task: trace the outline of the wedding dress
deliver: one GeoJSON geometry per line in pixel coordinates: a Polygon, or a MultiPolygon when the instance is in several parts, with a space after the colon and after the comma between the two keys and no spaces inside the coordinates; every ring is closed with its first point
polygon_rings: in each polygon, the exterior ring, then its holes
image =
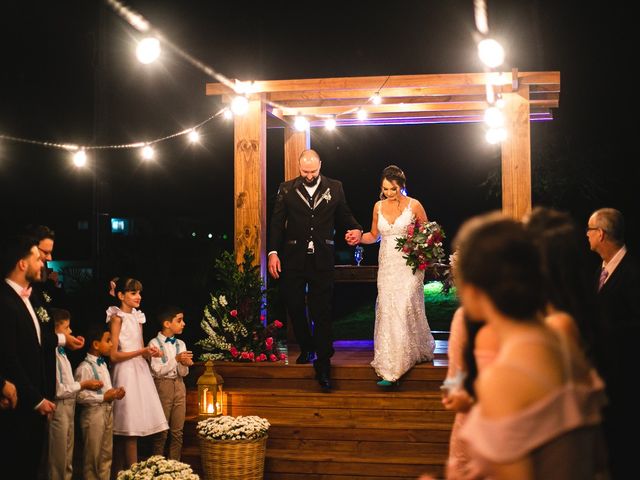
{"type": "Polygon", "coordinates": [[[415,275],[404,259],[402,252],[395,249],[397,237],[406,235],[408,226],[414,221],[410,200],[408,205],[391,225],[382,214],[380,201],[378,208],[378,228],[381,238],[379,251],[377,284],[378,292],[375,314],[374,345],[374,359],[371,364],[378,376],[385,380],[396,381],[417,363],[432,360],[435,347],[435,342],[426,318],[423,293],[424,271],[417,270],[415,275]]]}

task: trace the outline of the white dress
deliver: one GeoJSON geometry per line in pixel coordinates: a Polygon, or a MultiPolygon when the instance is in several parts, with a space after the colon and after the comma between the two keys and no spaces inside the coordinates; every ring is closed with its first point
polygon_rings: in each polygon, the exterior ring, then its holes
{"type": "MultiPolygon", "coordinates": [[[[141,355],[131,359],[114,364],[112,372],[112,383],[114,387],[124,387],[125,395],[122,399],[113,401],[113,434],[127,436],[145,436],[168,429],[168,424],[147,362],[141,355]]],[[[107,324],[115,314],[123,319],[119,337],[119,351],[127,352],[144,348],[142,329],[142,324],[146,322],[144,313],[135,309],[130,313],[125,313],[117,307],[113,306],[107,309],[107,324]]]]}
{"type": "Polygon", "coordinates": [[[381,212],[381,201],[378,208],[378,221],[377,225],[381,238],[379,251],[377,285],[378,291],[376,306],[374,337],[374,359],[371,364],[378,376],[385,380],[396,381],[417,363],[432,360],[435,347],[435,342],[426,318],[424,302],[424,271],[417,270],[413,275],[411,267],[407,265],[402,253],[395,249],[397,237],[406,236],[407,228],[414,220],[410,202],[393,224],[389,223],[381,212]]]}

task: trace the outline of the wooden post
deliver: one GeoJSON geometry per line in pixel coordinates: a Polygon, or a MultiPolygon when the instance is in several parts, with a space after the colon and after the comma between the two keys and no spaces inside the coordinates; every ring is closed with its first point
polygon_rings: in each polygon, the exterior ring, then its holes
{"type": "Polygon", "coordinates": [[[261,275],[266,285],[266,105],[260,98],[249,101],[249,110],[243,115],[236,115],[234,121],[234,246],[237,263],[242,261],[245,249],[250,248],[256,256],[255,262],[261,265],[261,275]]]}
{"type": "Polygon", "coordinates": [[[285,181],[292,179],[300,175],[298,161],[300,154],[305,150],[310,148],[310,130],[300,131],[286,125],[284,133],[284,171],[285,181]]]}
{"type": "MultiPolygon", "coordinates": [[[[284,181],[290,180],[300,175],[298,160],[303,151],[310,148],[310,130],[299,131],[289,126],[285,126],[284,137],[284,181]]],[[[287,317],[287,340],[288,344],[296,343],[291,320],[287,317]]]]}
{"type": "Polygon", "coordinates": [[[502,212],[516,219],[522,219],[524,215],[531,211],[531,163],[529,86],[521,84],[516,92],[503,94],[506,104],[503,111],[505,115],[505,127],[507,131],[507,137],[502,146],[502,212]]]}

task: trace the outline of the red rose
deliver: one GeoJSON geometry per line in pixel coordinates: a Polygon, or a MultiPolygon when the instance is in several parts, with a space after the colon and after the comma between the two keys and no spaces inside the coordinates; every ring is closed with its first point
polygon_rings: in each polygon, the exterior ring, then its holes
{"type": "Polygon", "coordinates": [[[281,328],[283,325],[283,323],[278,320],[276,320],[273,322],[276,328],[281,328]]]}
{"type": "Polygon", "coordinates": [[[253,352],[249,352],[248,356],[249,356],[250,359],[254,359],[255,357],[255,353],[253,352]]]}
{"type": "Polygon", "coordinates": [[[407,234],[410,236],[412,236],[414,233],[414,225],[409,225],[407,230],[407,234]]]}
{"type": "Polygon", "coordinates": [[[250,357],[248,352],[242,352],[240,356],[241,356],[242,359],[249,359],[250,357]]]}
{"type": "Polygon", "coordinates": [[[236,347],[231,347],[229,351],[234,358],[238,356],[238,351],[236,347]]]}
{"type": "Polygon", "coordinates": [[[263,353],[256,358],[257,363],[258,362],[262,362],[266,360],[267,358],[267,356],[263,353]]]}
{"type": "Polygon", "coordinates": [[[273,353],[269,355],[269,360],[273,362],[277,361],[277,356],[273,353]]]}
{"type": "Polygon", "coordinates": [[[426,263],[422,263],[418,266],[419,270],[425,270],[427,266],[427,264],[426,263]]]}
{"type": "Polygon", "coordinates": [[[273,344],[274,341],[272,337],[267,337],[265,341],[265,345],[269,348],[271,348],[273,344]]]}
{"type": "Polygon", "coordinates": [[[237,317],[238,313],[239,312],[235,309],[230,311],[230,315],[233,317],[237,317]]]}

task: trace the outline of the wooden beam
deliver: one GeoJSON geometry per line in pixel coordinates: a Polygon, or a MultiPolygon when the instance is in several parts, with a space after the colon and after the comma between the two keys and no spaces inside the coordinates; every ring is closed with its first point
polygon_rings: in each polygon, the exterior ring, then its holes
{"type": "Polygon", "coordinates": [[[284,137],[284,180],[286,181],[294,178],[300,175],[298,160],[303,151],[310,148],[310,132],[308,129],[304,131],[299,131],[290,126],[285,126],[284,137]]]}
{"type": "Polygon", "coordinates": [[[256,263],[260,263],[262,279],[266,282],[266,106],[261,100],[250,100],[247,114],[234,117],[234,248],[237,262],[241,262],[246,249],[251,249],[256,256],[256,263]]]}
{"type": "Polygon", "coordinates": [[[518,220],[531,211],[531,161],[530,138],[530,125],[529,86],[521,84],[517,92],[504,95],[505,106],[503,111],[505,115],[505,127],[507,131],[507,137],[502,146],[502,209],[504,213],[518,220]]]}

